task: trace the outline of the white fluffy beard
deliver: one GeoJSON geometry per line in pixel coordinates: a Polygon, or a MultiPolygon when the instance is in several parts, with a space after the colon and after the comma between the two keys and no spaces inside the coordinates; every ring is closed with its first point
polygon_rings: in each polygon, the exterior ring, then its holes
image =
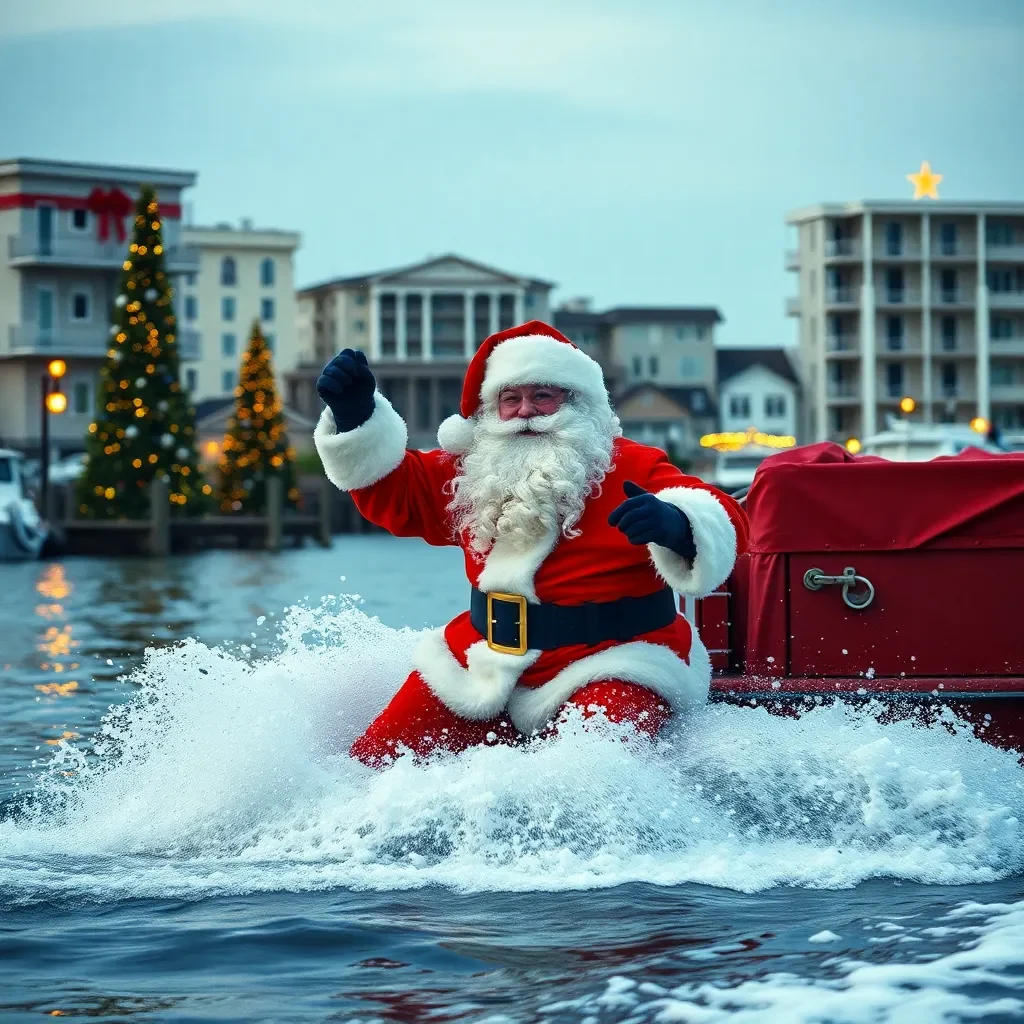
{"type": "Polygon", "coordinates": [[[457,534],[468,532],[473,551],[484,555],[499,538],[524,547],[557,529],[566,537],[578,536],[576,528],[588,496],[597,492],[610,467],[613,440],[621,433],[616,416],[594,414],[569,400],[553,415],[502,421],[493,409],[482,413],[470,448],[460,461],[460,471],[451,483],[452,499],[448,507],[457,534]]]}

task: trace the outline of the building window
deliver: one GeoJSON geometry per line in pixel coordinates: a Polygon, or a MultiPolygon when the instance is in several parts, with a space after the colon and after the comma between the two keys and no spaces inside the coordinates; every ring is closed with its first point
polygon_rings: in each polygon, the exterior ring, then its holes
{"type": "Polygon", "coordinates": [[[268,349],[273,354],[275,350],[276,341],[275,336],[272,332],[264,334],[264,339],[268,349]]]}
{"type": "Polygon", "coordinates": [[[195,392],[197,388],[198,378],[198,374],[196,368],[187,368],[185,372],[185,377],[186,389],[190,392],[195,392]]]}
{"type": "Polygon", "coordinates": [[[221,349],[222,357],[232,357],[236,356],[236,335],[233,333],[223,333],[221,336],[221,349]]]}
{"type": "Polygon", "coordinates": [[[1011,224],[1006,223],[992,222],[990,221],[986,223],[986,243],[991,246],[1009,246],[1014,244],[1014,231],[1011,224]]]}
{"type": "Polygon", "coordinates": [[[730,397],[729,404],[730,416],[734,418],[750,419],[750,398],[746,395],[734,395],[730,397]]]}
{"type": "Polygon", "coordinates": [[[689,337],[693,337],[695,333],[693,325],[688,325],[687,324],[676,326],[674,334],[677,341],[684,341],[689,337]]]}
{"type": "Polygon", "coordinates": [[[1000,293],[1011,292],[1014,290],[1014,284],[1012,271],[1007,268],[990,268],[987,272],[987,276],[988,286],[991,291],[1000,293]]]}
{"type": "Polygon", "coordinates": [[[355,293],[355,304],[358,306],[362,306],[366,304],[367,300],[366,292],[361,290],[355,293]]]}
{"type": "Polygon", "coordinates": [[[71,312],[70,316],[71,320],[81,322],[88,321],[91,317],[91,297],[89,293],[85,291],[74,291],[71,297],[71,312]]]}
{"type": "Polygon", "coordinates": [[[364,333],[366,329],[366,323],[364,319],[359,319],[354,321],[353,325],[354,329],[358,333],[364,333]]]}
{"type": "Polygon", "coordinates": [[[888,397],[894,397],[898,398],[903,396],[904,369],[902,363],[892,363],[887,365],[886,370],[886,375],[887,393],[888,397]]]}
{"type": "Polygon", "coordinates": [[[941,391],[942,397],[947,398],[956,397],[958,390],[958,369],[956,363],[944,363],[941,367],[941,391]]]}
{"type": "Polygon", "coordinates": [[[653,378],[657,377],[659,370],[659,361],[657,356],[651,355],[648,360],[648,366],[649,376],[653,378]]]}
{"type": "Polygon", "coordinates": [[[639,356],[634,356],[632,360],[632,369],[634,378],[640,378],[642,375],[642,358],[639,356]]]}
{"type": "Polygon", "coordinates": [[[886,224],[885,234],[886,244],[886,254],[890,256],[898,256],[902,254],[903,248],[903,226],[900,222],[891,221],[886,224]]]}
{"type": "Polygon", "coordinates": [[[940,276],[941,301],[945,303],[954,303],[958,301],[958,283],[956,270],[947,268],[942,270],[940,276]]]}
{"type": "Polygon", "coordinates": [[[887,347],[889,351],[899,351],[903,349],[904,345],[904,318],[900,316],[890,316],[886,318],[886,331],[887,347]]]}
{"type": "Polygon", "coordinates": [[[680,362],[680,374],[682,378],[686,380],[703,379],[704,375],[704,361],[702,357],[683,357],[680,362]]]}
{"type": "Polygon", "coordinates": [[[991,385],[997,387],[1009,387],[1015,384],[1012,364],[1001,362],[993,362],[991,368],[991,385]]]}
{"type": "Polygon", "coordinates": [[[777,419],[785,417],[786,413],[786,399],[785,395],[765,395],[765,417],[771,419],[777,419]]]}
{"type": "Polygon", "coordinates": [[[1010,339],[1014,336],[1013,326],[1014,328],[1013,320],[1007,317],[999,316],[992,316],[990,319],[990,337],[995,340],[1001,340],[1010,339]]]}
{"type": "Polygon", "coordinates": [[[953,255],[957,254],[958,233],[956,224],[952,222],[946,222],[940,225],[940,253],[943,255],[953,255]]]}
{"type": "Polygon", "coordinates": [[[74,414],[81,415],[88,415],[92,410],[92,390],[89,381],[79,381],[74,384],[72,396],[73,396],[72,407],[74,414]]]}
{"type": "Polygon", "coordinates": [[[262,260],[260,266],[260,284],[264,287],[272,287],[275,282],[275,265],[273,259],[268,257],[262,260]]]}
{"type": "Polygon", "coordinates": [[[524,307],[527,309],[535,308],[537,297],[535,293],[527,291],[524,295],[524,307]]]}
{"type": "Polygon", "coordinates": [[[809,293],[811,297],[815,297],[816,285],[816,276],[814,268],[810,269],[808,278],[809,284],[809,293]]]}
{"type": "Polygon", "coordinates": [[[221,303],[222,309],[222,320],[229,322],[234,321],[236,310],[236,302],[233,296],[224,296],[221,303]]]}
{"type": "Polygon", "coordinates": [[[73,231],[81,233],[86,232],[89,226],[89,211],[83,208],[76,208],[70,211],[70,224],[73,231]]]}
{"type": "Polygon", "coordinates": [[[265,322],[273,321],[275,314],[275,303],[273,298],[263,298],[261,301],[261,319],[265,322]]]}
{"type": "Polygon", "coordinates": [[[955,317],[950,316],[946,316],[941,319],[940,329],[941,331],[941,341],[943,350],[948,351],[955,351],[957,343],[957,322],[955,317]]]}
{"type": "Polygon", "coordinates": [[[704,325],[698,325],[696,328],[697,341],[706,341],[710,336],[710,329],[704,325]]]}
{"type": "Polygon", "coordinates": [[[691,396],[690,404],[691,408],[694,412],[704,412],[706,407],[705,395],[703,391],[694,391],[691,396]]]}
{"type": "Polygon", "coordinates": [[[886,282],[887,298],[890,303],[902,303],[904,300],[904,276],[902,268],[891,268],[886,271],[886,282]]]}
{"type": "Polygon", "coordinates": [[[222,373],[222,392],[226,393],[233,392],[235,387],[235,371],[231,370],[224,370],[222,373]]]}
{"type": "Polygon", "coordinates": [[[185,275],[185,282],[187,286],[194,286],[196,283],[196,275],[194,272],[190,272],[185,275]]]}
{"type": "Polygon", "coordinates": [[[228,256],[224,256],[221,262],[220,282],[222,286],[235,286],[237,283],[237,270],[235,258],[228,256]]]}
{"type": "Polygon", "coordinates": [[[499,330],[503,330],[511,327],[515,325],[515,294],[501,294],[499,298],[499,330]]]}
{"type": "Polygon", "coordinates": [[[193,295],[186,295],[184,303],[184,312],[186,321],[194,321],[197,319],[198,307],[197,297],[193,295]]]}

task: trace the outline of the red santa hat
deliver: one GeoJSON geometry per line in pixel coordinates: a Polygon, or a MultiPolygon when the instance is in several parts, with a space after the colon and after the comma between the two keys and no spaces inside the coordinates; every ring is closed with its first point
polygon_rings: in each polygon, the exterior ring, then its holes
{"type": "Polygon", "coordinates": [[[481,407],[494,402],[502,388],[519,385],[554,385],[568,390],[594,410],[607,410],[609,418],[613,417],[600,365],[582,351],[558,330],[540,321],[535,320],[491,335],[480,346],[471,360],[465,376],[460,405],[460,413],[446,418],[437,430],[440,447],[453,454],[462,454],[469,450],[481,407]]]}

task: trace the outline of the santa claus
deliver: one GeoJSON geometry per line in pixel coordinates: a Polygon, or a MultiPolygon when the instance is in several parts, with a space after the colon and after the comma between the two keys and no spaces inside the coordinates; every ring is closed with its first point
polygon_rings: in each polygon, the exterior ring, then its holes
{"type": "Polygon", "coordinates": [[[405,750],[424,755],[482,744],[509,743],[554,729],[563,710],[576,704],[585,718],[598,714],[654,735],[672,715],[705,702],[711,675],[709,658],[693,626],[677,611],[674,591],[699,597],[714,591],[727,577],[748,536],[745,514],[732,499],[675,468],[661,450],[624,439],[598,364],[554,328],[535,321],[493,335],[482,344],[468,366],[459,414],[441,423],[438,451],[407,451],[407,426],[379,391],[364,354],[346,349],[326,366],[316,385],[325,406],[314,439],[329,480],[352,496],[362,516],[398,536],[417,536],[431,544],[461,546],[470,587],[468,610],[424,637],[415,651],[412,672],[386,708],[352,747],[352,754],[368,764],[382,764],[405,750]]]}

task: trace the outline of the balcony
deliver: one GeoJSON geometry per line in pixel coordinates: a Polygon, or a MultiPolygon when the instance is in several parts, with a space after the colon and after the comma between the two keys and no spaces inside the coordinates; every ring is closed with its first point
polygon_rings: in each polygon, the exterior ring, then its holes
{"type": "Polygon", "coordinates": [[[1024,337],[1008,338],[998,338],[992,337],[990,340],[990,354],[995,357],[1004,356],[1024,356],[1024,337]]]}
{"type": "Polygon", "coordinates": [[[879,289],[876,303],[878,307],[908,307],[921,306],[921,295],[918,290],[907,288],[883,288],[879,289]]]}
{"type": "Polygon", "coordinates": [[[986,259],[990,262],[1024,263],[1024,245],[1006,244],[988,244],[985,249],[986,259]]]}
{"type": "Polygon", "coordinates": [[[797,297],[787,297],[785,301],[785,312],[787,316],[801,316],[801,300],[797,297]]]}
{"type": "MultiPolygon", "coordinates": [[[[33,235],[11,235],[8,241],[9,259],[12,266],[45,266],[119,270],[127,256],[129,242],[110,241],[100,242],[93,237],[71,238],[57,237],[45,242],[33,235]]],[[[164,249],[165,268],[171,273],[191,273],[199,271],[199,249],[180,246],[164,249]]]]}
{"type": "Polygon", "coordinates": [[[990,389],[991,401],[1015,403],[1024,403],[1024,382],[1010,384],[991,384],[990,389]]]}
{"type": "Polygon", "coordinates": [[[855,357],[859,357],[858,337],[851,333],[842,333],[840,334],[828,334],[825,338],[825,349],[827,354],[855,357]]]}
{"type": "Polygon", "coordinates": [[[977,250],[973,242],[957,242],[952,244],[942,243],[940,239],[932,243],[930,251],[931,259],[938,262],[947,261],[953,262],[960,261],[973,262],[977,256],[977,250]]]}
{"type": "Polygon", "coordinates": [[[970,292],[964,289],[940,289],[935,294],[935,303],[939,306],[959,308],[973,308],[975,303],[973,296],[970,292]]]}
{"type": "Polygon", "coordinates": [[[852,259],[858,259],[860,254],[860,241],[852,238],[838,238],[825,241],[824,249],[825,260],[852,259]]]}
{"type": "Polygon", "coordinates": [[[844,308],[853,309],[858,307],[858,302],[853,288],[846,286],[842,286],[835,288],[830,288],[826,290],[825,299],[826,306],[837,308],[844,308]]]}
{"type": "Polygon", "coordinates": [[[896,262],[921,260],[922,250],[918,242],[904,242],[899,245],[891,245],[883,241],[874,247],[873,259],[877,262],[896,262]]]}
{"type": "Polygon", "coordinates": [[[996,292],[989,289],[989,309],[997,309],[1024,310],[1024,291],[996,292]]]}
{"type": "Polygon", "coordinates": [[[827,398],[831,401],[855,401],[859,400],[859,382],[851,380],[827,381],[826,392],[827,398]]]}
{"type": "Polygon", "coordinates": [[[800,269],[801,263],[799,250],[787,250],[785,254],[785,269],[788,271],[796,271],[800,269]]]}
{"type": "Polygon", "coordinates": [[[75,356],[101,358],[105,356],[110,340],[109,326],[102,323],[68,326],[42,331],[33,324],[10,325],[3,354],[10,355],[75,356]]]}

